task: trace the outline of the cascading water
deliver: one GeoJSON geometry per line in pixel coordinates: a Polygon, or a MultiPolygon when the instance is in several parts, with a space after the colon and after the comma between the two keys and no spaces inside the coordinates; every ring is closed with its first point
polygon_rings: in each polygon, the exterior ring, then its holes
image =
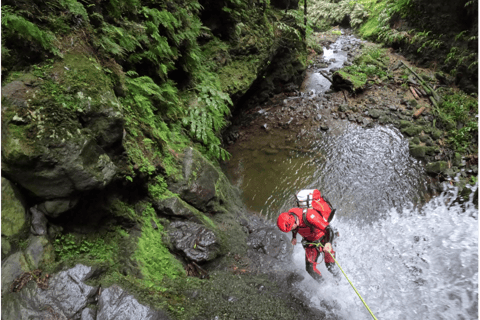
{"type": "MultiPolygon", "coordinates": [[[[369,225],[360,224],[354,219],[341,217],[334,225],[341,231],[336,245],[337,259],[340,265],[378,319],[478,319],[478,211],[471,201],[465,205],[452,204],[450,199],[456,199],[456,189],[451,189],[440,196],[433,199],[420,209],[406,208],[399,212],[395,209],[389,210],[385,217],[369,225]]],[[[372,318],[344,276],[337,282],[321,263],[320,270],[328,280],[320,286],[312,282],[305,271],[305,279],[301,286],[309,295],[314,306],[328,310],[332,318],[347,319],[368,319],[372,318]]],[[[294,251],[294,260],[298,269],[304,270],[304,249],[297,245],[294,251]]]]}

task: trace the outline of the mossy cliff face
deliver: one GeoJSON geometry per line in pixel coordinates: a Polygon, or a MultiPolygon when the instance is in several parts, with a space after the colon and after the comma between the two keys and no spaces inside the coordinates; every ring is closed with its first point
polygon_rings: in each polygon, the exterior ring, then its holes
{"type": "MultiPolygon", "coordinates": [[[[275,238],[282,251],[261,250],[248,244],[249,236],[266,228],[278,233],[273,226],[259,222],[253,227],[236,190],[220,170],[217,159],[229,156],[221,147],[220,132],[225,126],[230,112],[246,93],[261,88],[264,75],[271,91],[277,78],[283,84],[297,80],[304,67],[302,43],[298,38],[291,44],[287,35],[299,29],[295,21],[279,22],[283,14],[265,4],[252,6],[249,1],[204,2],[205,11],[222,12],[213,18],[202,14],[201,2],[195,0],[150,2],[145,0],[100,2],[86,6],[74,0],[68,0],[46,7],[41,4],[2,2],[2,54],[5,70],[2,86],[2,176],[17,186],[23,201],[11,201],[12,191],[2,181],[2,210],[2,271],[2,284],[6,299],[2,299],[2,317],[22,318],[21,313],[43,315],[44,309],[34,309],[34,302],[23,309],[15,307],[41,293],[37,287],[48,272],[61,279],[67,269],[94,288],[119,286],[135,296],[140,303],[168,313],[171,318],[191,319],[199,315],[209,319],[226,310],[213,308],[200,301],[189,303],[189,294],[202,288],[202,295],[209,296],[209,289],[219,293],[239,271],[248,279],[253,273],[271,270],[276,261],[285,262],[291,250],[287,250],[288,239],[280,234],[275,238]],[[253,257],[267,254],[269,265],[253,264],[253,257]],[[37,284],[25,282],[37,267],[44,273],[34,277],[37,284]],[[278,63],[282,64],[280,75],[268,76],[278,63]],[[224,21],[226,28],[213,28],[224,21]],[[8,292],[13,282],[16,292],[8,292]]],[[[286,307],[278,311],[270,306],[278,291],[275,279],[259,277],[256,283],[273,289],[258,297],[260,313],[294,316],[286,307]]],[[[248,310],[247,299],[240,299],[236,309],[248,310]]],[[[54,306],[58,315],[70,316],[67,310],[54,306]]],[[[76,314],[97,312],[84,306],[76,314]]],[[[238,286],[250,286],[248,280],[238,286]]],[[[44,289],[52,294],[53,287],[44,289]]],[[[289,301],[290,294],[281,298],[289,301]]]]}

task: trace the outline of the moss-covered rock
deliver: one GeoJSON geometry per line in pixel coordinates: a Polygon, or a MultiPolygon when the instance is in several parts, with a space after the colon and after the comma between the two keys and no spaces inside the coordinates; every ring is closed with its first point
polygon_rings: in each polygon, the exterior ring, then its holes
{"type": "Polygon", "coordinates": [[[422,131],[422,127],[413,125],[409,126],[401,129],[402,130],[400,131],[410,137],[416,136],[417,135],[422,131]]]}
{"type": "Polygon", "coordinates": [[[441,173],[446,169],[448,168],[448,163],[445,161],[438,161],[436,162],[428,163],[425,168],[426,168],[427,173],[432,174],[436,174],[434,175],[441,173]]]}
{"type": "Polygon", "coordinates": [[[25,250],[25,257],[31,269],[35,269],[42,265],[50,264],[55,261],[55,251],[53,246],[45,236],[32,236],[28,246],[25,250]]]}
{"type": "Polygon", "coordinates": [[[27,220],[26,210],[22,202],[23,202],[21,195],[12,183],[8,180],[2,177],[1,182],[2,186],[1,201],[2,206],[1,221],[1,232],[2,236],[10,237],[15,235],[22,231],[25,227],[27,220]]]}
{"type": "Polygon", "coordinates": [[[66,198],[75,193],[93,189],[101,189],[111,181],[117,169],[104,149],[121,138],[123,130],[119,103],[114,95],[111,82],[93,56],[88,56],[81,53],[68,53],[62,61],[50,62],[36,67],[35,71],[18,77],[24,82],[39,79],[31,89],[11,90],[3,96],[4,105],[2,116],[2,170],[10,177],[36,196],[47,199],[66,198]],[[21,106],[14,101],[26,101],[21,106]]]}
{"type": "Polygon", "coordinates": [[[426,154],[426,148],[425,146],[417,145],[413,145],[415,146],[410,146],[409,150],[411,155],[416,158],[424,158],[426,154]]]}
{"type": "Polygon", "coordinates": [[[29,270],[30,267],[27,261],[23,252],[19,251],[11,255],[6,259],[2,261],[2,267],[1,265],[2,270],[1,274],[2,308],[3,310],[3,295],[9,291],[11,285],[15,279],[23,273],[29,270]]]}

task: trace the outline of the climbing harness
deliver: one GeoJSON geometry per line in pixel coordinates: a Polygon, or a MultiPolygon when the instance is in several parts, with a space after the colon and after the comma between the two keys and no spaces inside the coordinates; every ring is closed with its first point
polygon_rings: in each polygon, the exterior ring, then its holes
{"type": "MultiPolygon", "coordinates": [[[[363,303],[366,308],[369,312],[373,319],[377,320],[373,313],[368,306],[355,287],[341,267],[337,261],[333,256],[334,255],[330,255],[333,259],[348,281],[363,303]]],[[[325,247],[319,242],[307,242],[309,243],[305,243],[305,244],[317,246],[317,249],[319,245],[320,246],[323,248],[325,247]]]]}

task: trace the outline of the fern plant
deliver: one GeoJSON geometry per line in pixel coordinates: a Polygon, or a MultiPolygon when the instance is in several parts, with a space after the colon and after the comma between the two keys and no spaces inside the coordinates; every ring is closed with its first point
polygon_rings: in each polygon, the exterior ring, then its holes
{"type": "Polygon", "coordinates": [[[2,36],[2,54],[7,53],[8,55],[8,49],[4,53],[5,43],[7,39],[22,39],[28,41],[32,41],[39,44],[44,49],[56,55],[60,55],[59,50],[55,47],[53,43],[56,39],[53,33],[41,29],[36,25],[20,15],[20,12],[16,12],[11,6],[3,5],[1,12],[1,22],[2,28],[1,32],[2,36]]]}
{"type": "Polygon", "coordinates": [[[190,103],[187,113],[182,122],[189,130],[191,137],[203,143],[206,147],[210,155],[216,158],[227,159],[229,156],[228,152],[221,148],[221,142],[217,134],[226,124],[225,118],[230,112],[229,106],[233,103],[228,95],[221,91],[221,86],[218,80],[213,73],[205,71],[199,75],[199,82],[195,89],[198,98],[190,103]]]}

